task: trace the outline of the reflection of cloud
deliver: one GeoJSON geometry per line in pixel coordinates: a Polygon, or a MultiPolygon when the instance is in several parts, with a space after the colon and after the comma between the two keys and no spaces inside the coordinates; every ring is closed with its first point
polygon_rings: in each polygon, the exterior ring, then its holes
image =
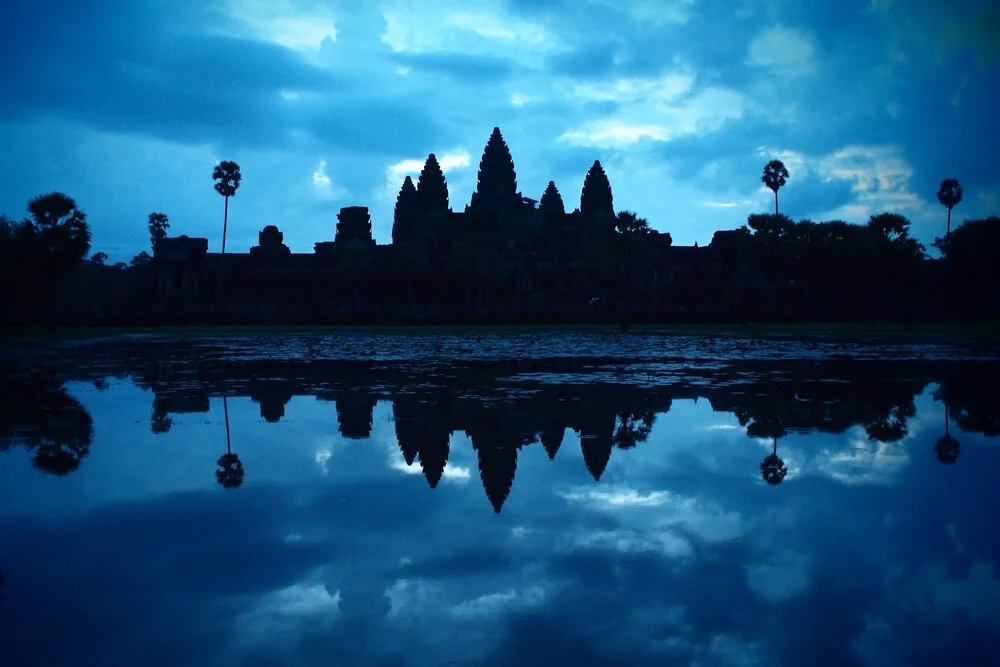
{"type": "Polygon", "coordinates": [[[769,663],[762,655],[762,646],[760,642],[749,643],[738,637],[728,634],[714,634],[706,645],[698,646],[694,652],[691,667],[755,667],[769,663]]]}
{"type": "Polygon", "coordinates": [[[804,554],[787,552],[779,554],[765,562],[747,567],[747,577],[749,586],[767,600],[774,602],[785,600],[798,596],[808,588],[810,581],[808,560],[804,554]]]}
{"type": "Polygon", "coordinates": [[[692,547],[686,539],[668,530],[638,530],[619,529],[592,531],[578,536],[575,542],[575,546],[586,548],[592,548],[615,551],[622,553],[659,553],[668,557],[683,557],[692,554],[692,547]]]}
{"type": "Polygon", "coordinates": [[[325,475],[329,473],[329,468],[328,463],[332,455],[332,450],[328,447],[324,447],[322,448],[318,448],[315,452],[315,461],[325,475]]]}
{"type": "Polygon", "coordinates": [[[896,483],[900,474],[910,464],[910,458],[900,443],[887,443],[869,440],[861,427],[855,427],[847,446],[839,451],[824,449],[807,466],[842,483],[850,485],[887,485],[896,483]]]}
{"type": "Polygon", "coordinates": [[[617,521],[618,525],[613,528],[586,529],[570,539],[575,547],[607,549],[622,552],[645,552],[660,553],[669,557],[688,556],[692,551],[690,540],[692,535],[706,542],[716,542],[739,538],[744,532],[742,517],[737,513],[724,511],[720,506],[661,490],[643,494],[625,486],[602,491],[577,489],[559,493],[567,501],[587,507],[617,521]]]}
{"type": "Polygon", "coordinates": [[[993,566],[978,560],[971,566],[967,579],[946,579],[942,569],[937,566],[930,568],[929,577],[931,583],[933,600],[940,610],[947,612],[964,610],[974,622],[1000,628],[1000,605],[996,604],[1000,597],[1000,581],[995,576],[993,566]]]}
{"type": "MultiPolygon", "coordinates": [[[[402,459],[397,449],[396,451],[390,453],[391,457],[388,465],[393,469],[412,475],[420,475],[424,472],[416,461],[411,465],[407,465],[405,460],[402,459]]],[[[450,464],[446,464],[442,475],[443,479],[465,483],[470,479],[470,472],[469,468],[450,464]]]]}
{"type": "Polygon", "coordinates": [[[237,648],[249,649],[259,645],[266,645],[271,649],[277,637],[293,641],[309,632],[331,626],[339,616],[340,592],[332,594],[321,584],[303,584],[299,583],[264,595],[252,608],[238,616],[235,623],[237,648]]]}
{"type": "Polygon", "coordinates": [[[456,605],[451,612],[453,616],[465,619],[494,617],[504,612],[517,611],[537,607],[544,603],[547,597],[545,590],[541,587],[535,586],[519,592],[511,590],[500,593],[494,593],[483,595],[456,605]]]}
{"type": "Polygon", "coordinates": [[[632,489],[616,491],[598,491],[594,490],[583,492],[576,491],[560,494],[566,499],[572,501],[583,502],[607,509],[634,506],[661,506],[669,500],[669,493],[662,491],[658,491],[643,495],[632,489]]]}

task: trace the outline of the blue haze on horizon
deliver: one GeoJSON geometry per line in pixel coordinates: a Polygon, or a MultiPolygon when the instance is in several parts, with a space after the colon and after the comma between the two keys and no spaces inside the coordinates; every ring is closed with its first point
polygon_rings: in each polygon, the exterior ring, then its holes
{"type": "Polygon", "coordinates": [[[527,0],[237,1],[17,0],[0,5],[0,44],[6,66],[0,72],[0,212],[20,219],[28,198],[57,189],[73,196],[90,217],[94,248],[123,261],[149,245],[145,217],[154,210],[170,215],[172,235],[206,236],[214,252],[221,244],[223,200],[211,189],[211,169],[220,159],[235,159],[244,171],[241,189],[231,203],[228,248],[245,253],[265,225],[277,224],[294,252],[311,252],[314,241],[332,240],[339,207],[359,204],[371,208],[375,239],[389,243],[394,201],[404,175],[417,173],[428,153],[436,153],[446,171],[453,209],[462,211],[475,187],[479,157],[494,125],[500,127],[513,155],[521,193],[538,200],[548,181],[554,179],[570,209],[577,206],[585,172],[597,158],[607,169],[618,209],[634,210],[681,245],[708,243],[714,231],[742,226],[748,214],[773,210],[773,197],[758,180],[764,162],[782,158],[792,175],[780,195],[780,209],[795,219],[865,221],[873,212],[896,211],[912,219],[914,236],[927,245],[944,231],[945,212],[934,196],[942,178],[958,177],[966,191],[952,222],[1000,213],[1000,165],[988,147],[1000,145],[995,127],[1000,92],[1000,4],[994,0],[825,0],[807,4],[790,0],[527,0]]]}

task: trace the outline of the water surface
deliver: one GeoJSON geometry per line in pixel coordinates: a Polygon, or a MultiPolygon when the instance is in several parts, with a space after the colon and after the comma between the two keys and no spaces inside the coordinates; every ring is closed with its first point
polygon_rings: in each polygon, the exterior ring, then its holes
{"type": "Polygon", "coordinates": [[[1000,583],[996,579],[1000,411],[995,350],[983,344],[597,335],[364,335],[182,338],[136,336],[21,347],[3,354],[0,429],[0,665],[130,665],[988,665],[1000,646],[1000,583]]]}

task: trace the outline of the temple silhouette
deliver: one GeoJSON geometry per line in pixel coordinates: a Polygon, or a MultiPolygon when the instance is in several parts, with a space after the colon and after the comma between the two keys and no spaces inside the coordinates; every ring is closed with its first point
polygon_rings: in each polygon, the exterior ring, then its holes
{"type": "MultiPolygon", "coordinates": [[[[265,226],[258,234],[258,244],[245,253],[210,254],[208,238],[166,237],[156,245],[151,266],[152,310],[165,317],[187,318],[218,311],[222,292],[225,312],[242,320],[310,320],[413,321],[482,318],[554,320],[592,315],[601,298],[615,300],[607,291],[608,276],[593,273],[594,260],[611,249],[601,244],[617,225],[611,185],[599,161],[594,161],[583,182],[579,208],[568,213],[556,185],[551,180],[537,201],[519,192],[513,159],[498,127],[494,128],[482,155],[476,189],[463,211],[452,208],[446,178],[434,153],[428,156],[415,184],[409,175],[402,182],[395,206],[391,245],[376,244],[368,207],[350,206],[340,209],[332,241],[316,241],[313,253],[291,253],[276,225],[265,226]]],[[[653,289],[676,278],[654,269],[630,281],[633,288],[653,289]]],[[[670,235],[651,232],[648,247],[655,253],[665,252],[671,245],[670,235]]],[[[676,249],[675,256],[681,257],[686,249],[676,249]]]]}
{"type": "Polygon", "coordinates": [[[236,163],[223,160],[212,174],[216,191],[225,197],[221,253],[209,252],[209,239],[168,235],[169,217],[151,212],[148,222],[152,255],[143,250],[128,263],[107,264],[107,253],[90,253],[90,227],[74,199],[59,191],[37,196],[28,202],[30,217],[20,221],[0,216],[0,324],[28,325],[311,324],[514,324],[629,323],[716,322],[730,324],[769,322],[975,322],[1000,320],[1000,217],[966,221],[951,230],[951,212],[963,195],[957,179],[944,179],[937,198],[948,210],[947,232],[932,243],[942,254],[934,259],[910,233],[910,220],[895,212],[874,213],[865,224],[792,219],[777,212],[778,191],[788,173],[777,159],[767,164],[762,180],[775,194],[775,213],[753,213],[740,228],[716,231],[708,245],[678,246],[634,211],[616,211],[611,184],[599,160],[592,163],[579,191],[579,206],[572,209],[552,180],[535,199],[519,191],[513,159],[498,127],[494,129],[482,153],[475,192],[461,211],[452,204],[446,179],[435,155],[429,154],[417,179],[404,178],[394,208],[391,244],[376,244],[367,206],[341,207],[327,239],[317,239],[311,253],[292,253],[276,225],[263,225],[256,244],[245,252],[225,252],[230,197],[235,196],[242,176],[236,163]]]}
{"type": "Polygon", "coordinates": [[[921,247],[903,229],[830,223],[794,222],[782,215],[754,214],[749,228],[717,231],[707,246],[673,246],[670,234],[657,232],[634,213],[615,211],[611,184],[599,160],[592,163],[580,190],[579,207],[569,211],[556,184],[550,181],[538,201],[519,192],[513,157],[498,128],[494,128],[480,160],[476,190],[463,210],[453,208],[444,174],[434,154],[429,155],[415,183],[408,175],[401,184],[394,211],[391,244],[376,244],[368,207],[350,205],[339,210],[332,240],[317,240],[312,253],[291,253],[276,225],[266,225],[259,233],[258,244],[243,253],[210,253],[208,239],[182,236],[160,240],[142,282],[143,306],[131,311],[136,318],[160,322],[229,321],[244,323],[335,323],[583,322],[933,320],[945,318],[976,319],[1000,313],[1000,299],[978,287],[982,282],[924,257],[921,247]]]}

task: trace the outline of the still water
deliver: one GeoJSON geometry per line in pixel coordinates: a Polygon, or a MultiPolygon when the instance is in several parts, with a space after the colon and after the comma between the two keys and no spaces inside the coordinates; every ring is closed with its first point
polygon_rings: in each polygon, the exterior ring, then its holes
{"type": "Polygon", "coordinates": [[[3,404],[0,410],[0,662],[4,667],[298,665],[988,665],[1000,651],[1000,493],[1000,393],[996,389],[1000,356],[981,345],[601,335],[356,335],[335,336],[125,337],[9,349],[0,355],[3,404]]]}

